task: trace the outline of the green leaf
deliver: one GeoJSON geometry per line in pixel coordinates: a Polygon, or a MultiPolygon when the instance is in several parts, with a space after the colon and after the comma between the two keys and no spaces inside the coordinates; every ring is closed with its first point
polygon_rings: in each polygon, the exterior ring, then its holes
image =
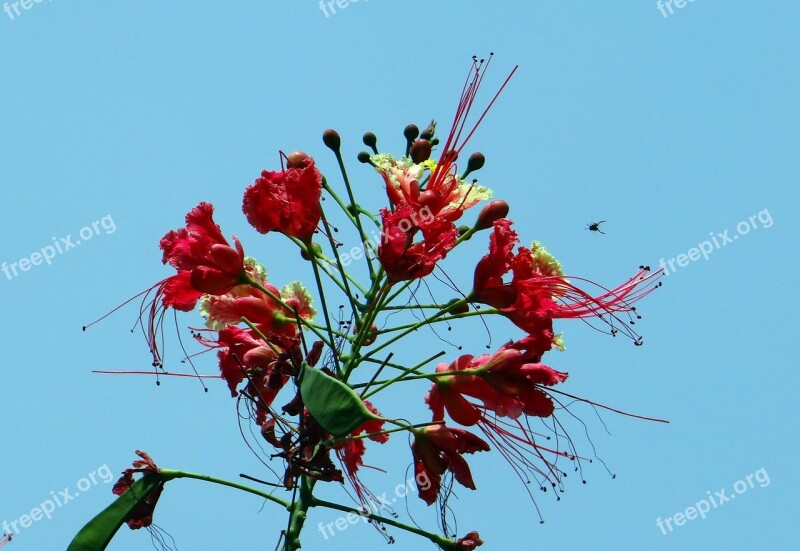
{"type": "Polygon", "coordinates": [[[336,437],[343,437],[348,435],[355,429],[366,421],[380,418],[369,411],[358,394],[346,384],[322,371],[303,364],[299,377],[301,394],[305,406],[326,432],[336,437]]]}
{"type": "Polygon", "coordinates": [[[129,518],[140,501],[144,499],[158,487],[164,481],[164,477],[157,474],[147,474],[134,483],[126,492],[117,498],[114,502],[85,525],[72,541],[66,551],[104,551],[119,529],[129,518]]]}

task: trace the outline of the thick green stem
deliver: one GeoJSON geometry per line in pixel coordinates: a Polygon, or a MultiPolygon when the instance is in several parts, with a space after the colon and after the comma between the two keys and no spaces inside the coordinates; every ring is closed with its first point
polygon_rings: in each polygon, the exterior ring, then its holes
{"type": "Polygon", "coordinates": [[[299,493],[298,497],[290,507],[290,523],[285,535],[284,547],[283,551],[295,551],[301,548],[300,536],[308,514],[308,509],[314,505],[315,499],[313,496],[313,489],[316,481],[304,476],[300,480],[299,493]]]}
{"type": "Polygon", "coordinates": [[[206,475],[177,470],[161,469],[158,474],[164,481],[182,478],[192,479],[237,489],[252,494],[280,505],[290,512],[291,520],[285,535],[283,551],[296,551],[301,548],[300,536],[306,521],[309,509],[313,507],[324,507],[348,513],[354,513],[380,523],[392,526],[423,537],[438,545],[442,549],[448,551],[456,551],[455,543],[451,540],[415,527],[407,525],[392,519],[369,513],[343,505],[318,499],[313,496],[315,480],[305,477],[301,477],[298,498],[291,504],[284,500],[274,496],[269,493],[234,482],[206,475]]]}

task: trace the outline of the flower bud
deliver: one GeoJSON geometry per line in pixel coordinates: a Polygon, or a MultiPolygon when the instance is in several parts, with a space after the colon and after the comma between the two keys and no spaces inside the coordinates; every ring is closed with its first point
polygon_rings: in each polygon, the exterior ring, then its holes
{"type": "MultiPolygon", "coordinates": [[[[370,327],[369,331],[364,339],[362,343],[363,346],[367,346],[372,345],[376,341],[379,329],[378,329],[377,325],[373,324],[370,327]]],[[[361,330],[357,325],[354,329],[354,332],[357,333],[361,330]]]]}
{"type": "Polygon", "coordinates": [[[307,154],[301,151],[296,151],[291,153],[287,157],[287,163],[290,168],[295,168],[297,169],[304,168],[306,161],[310,158],[307,154]]]}
{"type": "Polygon", "coordinates": [[[367,132],[363,135],[362,140],[364,144],[372,149],[374,153],[378,154],[377,143],[377,138],[375,134],[371,132],[367,132]]]}
{"type": "Polygon", "coordinates": [[[467,173],[479,170],[484,166],[486,160],[484,155],[480,152],[476,152],[469,156],[467,167],[467,173]]]}
{"type": "Polygon", "coordinates": [[[495,221],[506,218],[509,212],[509,206],[504,200],[493,200],[483,207],[478,216],[475,226],[476,230],[483,230],[492,227],[495,221]]]}
{"type": "MultiPolygon", "coordinates": [[[[320,245],[316,242],[312,242],[311,247],[315,255],[319,255],[322,254],[322,249],[320,245]]],[[[305,249],[301,249],[301,257],[305,260],[310,261],[311,257],[305,249]]]]}
{"type": "Polygon", "coordinates": [[[415,124],[410,124],[405,127],[404,131],[404,135],[409,142],[412,142],[418,138],[420,133],[419,129],[415,124]]]}
{"type": "MultiPolygon", "coordinates": [[[[463,314],[469,312],[469,306],[466,302],[458,307],[449,311],[450,314],[463,314]]],[[[448,302],[446,306],[449,306],[462,299],[453,299],[448,302]]]]}
{"type": "Polygon", "coordinates": [[[364,151],[360,151],[362,152],[359,152],[357,158],[359,162],[366,164],[373,164],[371,161],[371,156],[368,152],[364,151]]]}
{"type": "Polygon", "coordinates": [[[458,158],[458,150],[452,149],[443,153],[441,159],[440,164],[451,163],[455,163],[458,158]]]}
{"type": "Polygon", "coordinates": [[[325,145],[335,153],[339,151],[341,144],[341,139],[337,131],[330,129],[326,129],[323,134],[323,141],[325,145]]]}
{"type": "Polygon", "coordinates": [[[420,205],[429,207],[434,206],[436,202],[440,199],[440,194],[435,191],[431,190],[425,190],[419,195],[418,200],[420,205]]]}
{"type": "Polygon", "coordinates": [[[430,141],[433,137],[435,133],[436,123],[433,119],[428,127],[420,134],[420,138],[426,140],[430,141]]]}
{"type": "Polygon", "coordinates": [[[430,142],[426,139],[422,139],[415,141],[411,148],[411,158],[414,163],[418,164],[428,160],[430,157],[432,149],[430,142]]]}

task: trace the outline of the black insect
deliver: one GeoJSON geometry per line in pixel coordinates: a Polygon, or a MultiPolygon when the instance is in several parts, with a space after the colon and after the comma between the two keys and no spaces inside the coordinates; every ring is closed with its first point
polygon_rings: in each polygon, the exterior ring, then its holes
{"type": "Polygon", "coordinates": [[[598,232],[602,234],[606,234],[600,228],[600,224],[607,222],[604,220],[602,221],[594,222],[587,225],[586,229],[598,232]]]}

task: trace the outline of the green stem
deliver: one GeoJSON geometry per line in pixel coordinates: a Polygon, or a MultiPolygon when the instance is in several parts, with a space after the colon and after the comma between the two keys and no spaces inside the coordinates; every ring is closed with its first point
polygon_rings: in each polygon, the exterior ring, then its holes
{"type": "Polygon", "coordinates": [[[414,280],[410,280],[405,282],[397,288],[394,294],[390,296],[386,303],[387,305],[394,301],[398,296],[411,286],[414,280]]]}
{"type": "MultiPolygon", "coordinates": [[[[312,261],[312,267],[316,283],[320,298],[324,316],[330,341],[329,347],[333,355],[335,372],[339,373],[339,352],[336,345],[331,322],[321,278],[320,275],[319,267],[316,261],[312,261]]],[[[307,248],[312,256],[311,257],[313,260],[315,253],[309,239],[307,243],[307,248]]]]}
{"type": "MultiPolygon", "coordinates": [[[[338,337],[351,341],[355,338],[351,335],[334,329],[333,334],[338,337]]],[[[308,322],[307,325],[310,327],[314,327],[320,330],[327,330],[328,328],[320,324],[317,324],[312,322],[308,322]]]]}
{"type": "Polygon", "coordinates": [[[358,212],[366,216],[379,228],[381,227],[381,223],[375,215],[368,210],[356,205],[356,208],[358,212]]]}
{"type": "MultiPolygon", "coordinates": [[[[440,323],[468,317],[480,316],[485,314],[490,315],[500,313],[495,309],[482,310],[472,311],[460,314],[456,314],[451,316],[439,318],[430,323],[440,323]]],[[[419,324],[416,322],[384,329],[378,331],[378,334],[386,334],[413,327],[419,324]]]]}
{"type": "Polygon", "coordinates": [[[402,310],[425,309],[436,309],[438,310],[446,307],[446,304],[428,304],[424,305],[416,304],[412,305],[408,303],[407,305],[385,306],[383,310],[402,310]]]}
{"type": "Polygon", "coordinates": [[[299,497],[290,507],[290,523],[285,535],[284,551],[295,551],[301,548],[300,535],[304,526],[308,513],[308,508],[313,507],[316,500],[313,496],[313,490],[315,483],[313,479],[303,476],[299,482],[299,497]]]}
{"type": "MultiPolygon", "coordinates": [[[[360,208],[356,203],[354,197],[347,173],[340,150],[338,148],[334,151],[350,202],[349,211],[352,213],[356,223],[356,227],[361,238],[361,242],[366,245],[368,243],[374,249],[371,241],[366,234],[361,223],[360,208]]],[[[375,272],[371,257],[367,253],[366,257],[370,276],[374,278],[375,272]]]]}
{"type": "MultiPolygon", "coordinates": [[[[363,243],[369,246],[373,253],[377,252],[376,248],[373,242],[367,238],[360,226],[360,220],[357,215],[360,213],[367,215],[380,229],[380,224],[376,218],[368,211],[357,205],[353,205],[352,213],[350,207],[348,207],[328,184],[325,178],[323,178],[323,188],[329,193],[359,232],[363,243]]],[[[370,270],[371,278],[374,274],[370,263],[370,270]]],[[[347,191],[350,193],[349,186],[347,191]]]]}
{"type": "Polygon", "coordinates": [[[436,421],[412,425],[408,425],[394,420],[386,419],[385,421],[396,425],[399,427],[394,429],[389,429],[367,434],[362,434],[355,436],[351,436],[331,441],[331,447],[343,442],[365,439],[371,438],[382,435],[403,431],[408,431],[412,429],[423,428],[434,425],[439,425],[444,423],[444,421],[436,421]]]}
{"type": "Polygon", "coordinates": [[[388,293],[391,288],[391,284],[387,284],[378,291],[374,299],[368,302],[368,309],[357,332],[355,340],[351,348],[349,356],[342,380],[346,383],[352,371],[357,367],[359,361],[359,355],[361,347],[368,337],[371,331],[372,324],[380,312],[382,304],[388,293]]]}
{"type": "Polygon", "coordinates": [[[423,378],[427,378],[428,374],[419,374],[410,378],[406,378],[407,375],[412,372],[412,368],[408,368],[406,371],[387,381],[378,382],[379,387],[370,392],[364,392],[361,399],[366,400],[388,387],[397,382],[423,378]]]}
{"type": "MultiPolygon", "coordinates": [[[[289,238],[311,258],[313,256],[325,262],[318,265],[328,276],[343,292],[348,293],[347,289],[344,283],[335,276],[331,270],[331,267],[338,269],[337,264],[334,260],[321,253],[314,255],[302,241],[296,238],[289,238]]],[[[359,281],[345,272],[344,274],[347,280],[361,292],[361,293],[366,294],[367,290],[362,287],[359,281]]]]}
{"type": "Polygon", "coordinates": [[[316,498],[312,498],[314,507],[323,507],[347,513],[351,513],[387,525],[421,536],[431,541],[445,551],[459,551],[454,541],[416,527],[408,525],[393,519],[387,518],[361,510],[316,498]]]}
{"type": "MultiPolygon", "coordinates": [[[[364,358],[363,361],[371,363],[377,363],[403,371],[404,374],[411,373],[418,373],[420,368],[434,360],[446,354],[446,351],[441,351],[436,354],[421,362],[412,367],[408,367],[388,362],[379,361],[372,358],[364,358]]],[[[369,383],[363,383],[351,385],[351,388],[355,389],[364,387],[365,389],[364,393],[371,384],[376,384],[374,380],[369,383]]],[[[382,384],[385,382],[381,381],[376,383],[378,384],[382,384]]]]}
{"type": "MultiPolygon", "coordinates": [[[[331,234],[331,229],[324,212],[324,210],[321,210],[321,219],[324,225],[326,233],[329,238],[331,247],[333,251],[336,262],[337,268],[342,276],[342,281],[345,287],[345,293],[350,303],[354,319],[357,326],[359,319],[359,310],[357,306],[352,292],[349,285],[348,275],[343,265],[335,243],[331,234]]],[[[313,252],[311,258],[316,262],[316,254],[313,252]]]]}
{"type": "Polygon", "coordinates": [[[168,480],[183,478],[193,479],[207,482],[229,487],[253,494],[278,504],[282,506],[288,510],[290,506],[288,502],[265,492],[234,482],[206,475],[192,473],[178,470],[160,469],[158,474],[168,480]]]}
{"type": "Polygon", "coordinates": [[[440,372],[425,374],[416,374],[411,376],[407,376],[410,370],[386,381],[378,381],[374,384],[382,385],[373,391],[363,395],[363,399],[367,399],[387,387],[395,383],[425,379],[430,380],[435,380],[441,378],[453,376],[462,376],[477,375],[483,371],[482,369],[470,369],[472,370],[450,371],[440,372]]]}
{"type": "Polygon", "coordinates": [[[357,227],[356,219],[348,208],[338,195],[330,186],[327,182],[327,178],[323,177],[322,184],[323,189],[330,194],[330,195],[339,206],[344,213],[353,225],[353,226],[357,227]]]}
{"type": "Polygon", "coordinates": [[[452,303],[432,316],[410,326],[404,331],[382,344],[371,350],[367,355],[367,357],[372,356],[383,349],[393,344],[405,336],[413,332],[419,328],[431,323],[453,310],[461,307],[469,302],[467,298],[463,298],[452,303]]]}

